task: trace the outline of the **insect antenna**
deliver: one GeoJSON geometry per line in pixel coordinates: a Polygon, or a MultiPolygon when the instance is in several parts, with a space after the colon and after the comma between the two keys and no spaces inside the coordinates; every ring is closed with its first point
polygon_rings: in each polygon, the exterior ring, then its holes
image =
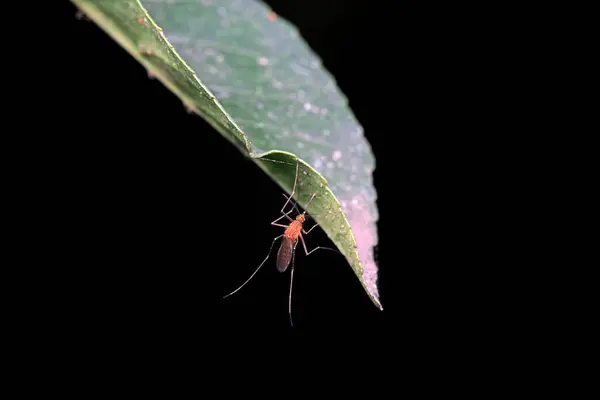
{"type": "Polygon", "coordinates": [[[307,205],[303,214],[306,214],[311,203],[315,197],[316,195],[316,193],[313,193],[307,205]]]}

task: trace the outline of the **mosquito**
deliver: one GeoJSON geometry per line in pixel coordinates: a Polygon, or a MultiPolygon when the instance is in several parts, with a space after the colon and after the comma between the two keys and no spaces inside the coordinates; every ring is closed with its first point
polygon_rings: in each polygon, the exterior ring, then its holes
{"type": "Polygon", "coordinates": [[[308,251],[303,235],[307,235],[319,225],[316,223],[307,231],[302,227],[306,219],[306,214],[309,207],[317,193],[312,194],[304,212],[300,213],[294,202],[292,201],[293,208],[287,212],[283,212],[290,202],[295,192],[298,176],[298,170],[299,164],[297,161],[296,168],[296,173],[293,188],[289,197],[284,194],[287,200],[280,211],[282,215],[271,223],[271,225],[285,228],[284,233],[276,237],[271,244],[269,251],[266,257],[254,272],[242,285],[232,292],[222,298],[229,297],[244,287],[253,277],[269,258],[274,245],[278,239],[282,239],[277,255],[276,264],[277,270],[282,273],[286,271],[291,262],[291,274],[288,307],[289,317],[291,326],[293,326],[291,309],[292,290],[294,270],[294,264],[295,250],[299,241],[301,241],[306,255],[307,256],[319,249],[338,251],[331,248],[320,246],[308,251]],[[293,220],[289,215],[294,209],[298,211],[298,215],[293,220]],[[277,222],[285,217],[289,222],[288,226],[277,222]]]}

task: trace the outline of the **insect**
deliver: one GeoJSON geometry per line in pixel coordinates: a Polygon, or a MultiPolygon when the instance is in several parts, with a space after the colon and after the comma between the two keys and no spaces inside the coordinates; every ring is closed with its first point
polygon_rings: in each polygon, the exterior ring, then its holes
{"type": "Polygon", "coordinates": [[[284,194],[287,200],[280,211],[282,215],[271,223],[271,225],[285,228],[284,233],[276,237],[271,244],[269,251],[266,257],[254,272],[242,285],[232,292],[222,298],[229,297],[244,287],[253,277],[269,258],[274,245],[277,240],[281,238],[281,243],[277,254],[276,263],[277,270],[282,273],[286,271],[291,262],[291,273],[288,308],[290,323],[293,327],[291,308],[292,290],[294,270],[294,259],[296,246],[300,240],[307,256],[319,249],[324,249],[338,251],[331,248],[320,246],[308,251],[303,235],[307,235],[319,225],[316,223],[307,231],[302,227],[306,219],[306,213],[311,203],[315,197],[316,193],[312,194],[310,199],[304,212],[300,213],[295,204],[291,199],[295,193],[298,176],[298,169],[299,165],[297,161],[296,168],[296,173],[293,188],[289,197],[284,194]],[[289,215],[295,208],[299,213],[293,220],[289,215]],[[290,224],[286,225],[277,222],[286,217],[290,224]],[[284,212],[291,200],[292,207],[288,212],[284,212]]]}

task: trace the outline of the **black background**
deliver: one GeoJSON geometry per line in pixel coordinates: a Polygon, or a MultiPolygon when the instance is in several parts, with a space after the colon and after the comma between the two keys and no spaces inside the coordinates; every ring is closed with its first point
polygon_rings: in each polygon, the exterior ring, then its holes
{"type": "MultiPolygon", "coordinates": [[[[447,126],[455,116],[442,83],[448,77],[452,61],[436,49],[445,38],[431,40],[422,16],[371,1],[268,1],[276,13],[293,22],[336,79],[363,128],[377,160],[374,175],[379,213],[377,258],[382,312],[373,305],[346,261],[332,252],[317,252],[307,258],[297,251],[293,303],[294,328],[290,327],[287,311],[289,273],[279,274],[271,260],[242,291],[227,299],[221,297],[240,285],[256,268],[281,230],[268,224],[277,217],[283,201],[279,187],[199,117],[186,112],[180,100],[160,83],[148,77],[145,69],[92,22],[75,18],[76,8],[69,3],[62,14],[65,75],[60,81],[60,132],[50,140],[62,150],[54,162],[62,167],[54,176],[53,194],[65,209],[64,227],[71,232],[65,244],[64,280],[77,294],[65,296],[67,318],[81,319],[81,331],[141,348],[167,342],[175,348],[200,352],[213,347],[241,354],[250,349],[273,350],[284,355],[304,340],[329,348],[380,356],[405,351],[426,352],[447,342],[471,316],[462,307],[471,302],[459,288],[472,270],[466,266],[470,261],[454,245],[462,245],[455,205],[476,200],[456,197],[461,178],[456,172],[457,158],[451,171],[447,126]]],[[[324,233],[312,231],[308,246],[332,245],[324,233]]]]}

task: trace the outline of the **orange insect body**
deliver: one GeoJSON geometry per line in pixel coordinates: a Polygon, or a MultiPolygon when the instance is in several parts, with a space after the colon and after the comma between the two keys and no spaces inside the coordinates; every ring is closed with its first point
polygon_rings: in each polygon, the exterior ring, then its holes
{"type": "Polygon", "coordinates": [[[284,236],[287,238],[292,240],[296,242],[301,234],[303,224],[305,220],[305,216],[301,214],[297,216],[295,220],[291,222],[284,232],[284,236]]]}
{"type": "Polygon", "coordinates": [[[277,268],[280,272],[284,272],[287,268],[292,258],[295,247],[302,234],[303,224],[305,220],[305,216],[302,213],[286,227],[277,256],[277,260],[276,264],[277,268]]]}
{"type": "MultiPolygon", "coordinates": [[[[267,256],[249,278],[238,288],[224,297],[230,296],[238,291],[247,284],[268,259],[274,244],[278,239],[282,238],[279,250],[277,254],[276,266],[279,272],[285,272],[291,262],[290,293],[289,291],[288,310],[292,327],[293,325],[291,314],[291,310],[292,288],[294,269],[293,259],[296,246],[301,239],[306,256],[319,249],[337,250],[319,246],[309,252],[304,241],[303,234],[307,235],[319,225],[316,222],[307,232],[302,228],[305,221],[305,214],[309,206],[316,195],[316,192],[312,194],[304,212],[301,213],[293,219],[289,216],[292,210],[284,212],[285,208],[291,200],[295,192],[298,175],[299,162],[296,163],[296,174],[292,191],[289,197],[284,194],[287,200],[280,212],[282,215],[270,224],[276,226],[285,228],[284,233],[273,240],[267,256]],[[286,217],[289,222],[287,226],[277,222],[286,217]]],[[[296,208],[295,203],[292,207],[296,208]]]]}

